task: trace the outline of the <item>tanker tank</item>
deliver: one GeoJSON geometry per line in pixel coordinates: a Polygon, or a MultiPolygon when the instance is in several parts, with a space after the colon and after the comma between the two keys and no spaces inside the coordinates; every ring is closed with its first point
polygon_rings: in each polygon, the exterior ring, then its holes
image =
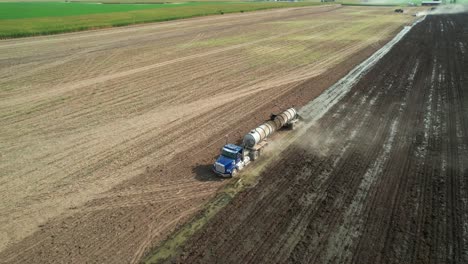
{"type": "Polygon", "coordinates": [[[281,128],[286,125],[291,124],[297,117],[297,112],[294,108],[290,108],[278,115],[272,116],[272,120],[268,121],[267,122],[252,130],[244,136],[243,143],[244,147],[249,148],[253,148],[257,144],[261,142],[277,130],[281,128]]]}

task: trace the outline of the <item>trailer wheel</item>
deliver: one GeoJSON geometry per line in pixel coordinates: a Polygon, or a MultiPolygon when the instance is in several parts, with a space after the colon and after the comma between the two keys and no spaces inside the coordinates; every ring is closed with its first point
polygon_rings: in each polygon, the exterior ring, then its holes
{"type": "Polygon", "coordinates": [[[236,169],[235,169],[233,170],[232,171],[230,176],[232,177],[234,177],[238,174],[238,170],[236,169]]]}
{"type": "Polygon", "coordinates": [[[259,157],[259,151],[255,151],[253,152],[252,152],[251,156],[251,160],[254,161],[259,157]]]}

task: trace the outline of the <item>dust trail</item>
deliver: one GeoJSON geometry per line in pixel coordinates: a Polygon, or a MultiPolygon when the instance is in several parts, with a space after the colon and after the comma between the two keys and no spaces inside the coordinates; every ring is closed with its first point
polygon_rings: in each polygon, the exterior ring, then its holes
{"type": "Polygon", "coordinates": [[[430,10],[418,12],[416,15],[418,16],[433,15],[453,14],[461,13],[465,13],[468,12],[468,4],[452,4],[448,5],[444,5],[436,7],[434,10],[430,10]]]}

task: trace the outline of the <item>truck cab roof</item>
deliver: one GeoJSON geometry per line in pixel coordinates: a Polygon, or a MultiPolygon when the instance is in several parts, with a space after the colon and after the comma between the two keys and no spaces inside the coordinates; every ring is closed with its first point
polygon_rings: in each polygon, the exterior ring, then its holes
{"type": "Polygon", "coordinates": [[[237,153],[241,151],[242,149],[243,148],[234,144],[228,144],[223,147],[223,148],[231,152],[233,152],[237,153]]]}

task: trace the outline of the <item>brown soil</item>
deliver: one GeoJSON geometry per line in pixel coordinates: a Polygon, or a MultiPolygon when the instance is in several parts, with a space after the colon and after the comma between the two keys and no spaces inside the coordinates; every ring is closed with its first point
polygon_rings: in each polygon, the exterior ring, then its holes
{"type": "Polygon", "coordinates": [[[136,263],[151,248],[156,245],[203,206],[225,182],[213,177],[208,169],[228,133],[229,140],[234,141],[274,112],[292,105],[300,106],[310,101],[383,44],[413,18],[409,15],[395,15],[391,8],[361,8],[330,6],[279,10],[193,19],[182,21],[53,36],[0,41],[0,194],[0,262],[13,263],[136,263]]]}
{"type": "Polygon", "coordinates": [[[348,94],[281,155],[281,159],[265,171],[256,186],[241,193],[188,242],[183,251],[173,262],[186,263],[468,263],[468,70],[468,14],[429,16],[419,24],[400,42],[367,74],[356,84],[348,94]]]}

